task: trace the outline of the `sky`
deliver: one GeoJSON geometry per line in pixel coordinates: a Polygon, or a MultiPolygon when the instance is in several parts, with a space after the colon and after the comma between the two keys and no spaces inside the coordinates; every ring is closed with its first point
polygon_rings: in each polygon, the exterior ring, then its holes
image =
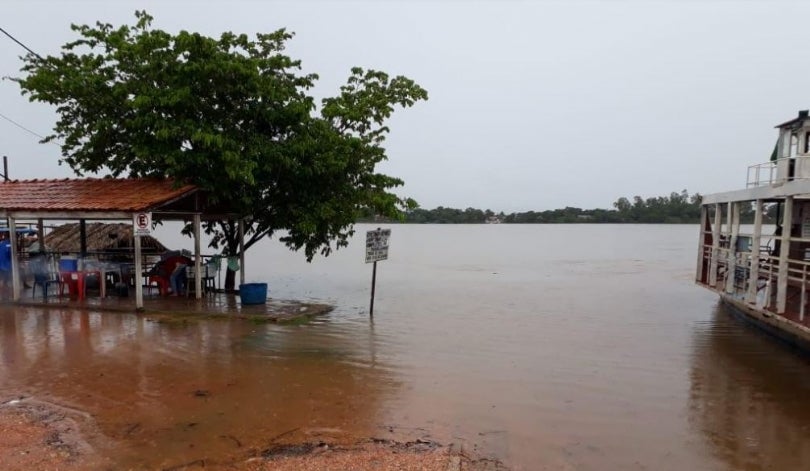
{"type": "MultiPolygon", "coordinates": [[[[774,126],[810,107],[810,60],[805,59],[810,2],[748,1],[403,1],[171,1],[85,1],[1,0],[0,26],[41,55],[58,54],[62,45],[75,38],[69,23],[91,24],[98,20],[115,24],[134,23],[134,10],[145,9],[155,17],[154,27],[174,32],[184,29],[218,37],[224,30],[251,34],[285,28],[296,33],[286,52],[303,62],[304,71],[320,74],[315,97],[334,96],[354,65],[381,70],[393,75],[407,75],[429,91],[430,100],[394,113],[386,146],[390,158],[377,169],[406,181],[398,193],[416,199],[422,207],[471,207],[508,212],[572,207],[608,208],[620,197],[665,195],[685,189],[705,194],[745,187],[747,166],[767,161],[777,138],[774,126]]],[[[60,147],[39,143],[36,137],[0,117],[0,155],[8,155],[11,178],[52,178],[73,176],[68,166],[59,164],[60,147]]],[[[40,135],[48,134],[56,121],[55,110],[48,105],[28,102],[14,82],[3,79],[0,83],[0,114],[40,135]]],[[[21,47],[0,35],[0,77],[19,76],[21,47]]]]}

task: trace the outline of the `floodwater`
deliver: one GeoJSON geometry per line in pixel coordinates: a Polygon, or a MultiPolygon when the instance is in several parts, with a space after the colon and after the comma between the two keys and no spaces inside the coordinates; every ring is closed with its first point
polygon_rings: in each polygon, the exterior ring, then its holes
{"type": "MultiPolygon", "coordinates": [[[[363,263],[364,233],[373,226],[359,225],[352,246],[311,264],[272,241],[250,249],[246,270],[248,281],[269,281],[272,297],[323,300],[336,305],[336,311],[308,325],[258,325],[243,321],[206,321],[182,325],[155,324],[135,315],[22,308],[0,311],[0,397],[23,394],[55,402],[90,414],[102,435],[90,437],[93,443],[120,465],[137,468],[165,467],[195,460],[247,456],[281,436],[426,438],[458,444],[518,469],[607,470],[737,470],[808,469],[810,458],[810,360],[729,316],[714,295],[692,284],[698,226],[614,225],[394,225],[389,260],[379,263],[374,321],[368,319],[371,266],[363,263]]],[[[171,245],[189,244],[188,240],[158,234],[171,245]]]]}

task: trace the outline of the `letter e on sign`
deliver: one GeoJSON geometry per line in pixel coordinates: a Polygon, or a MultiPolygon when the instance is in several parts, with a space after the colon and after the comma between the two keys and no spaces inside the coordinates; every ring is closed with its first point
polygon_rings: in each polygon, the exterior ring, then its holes
{"type": "Polygon", "coordinates": [[[145,212],[140,213],[135,213],[133,216],[133,224],[134,232],[136,236],[150,235],[151,231],[152,223],[152,217],[151,213],[145,212]]]}

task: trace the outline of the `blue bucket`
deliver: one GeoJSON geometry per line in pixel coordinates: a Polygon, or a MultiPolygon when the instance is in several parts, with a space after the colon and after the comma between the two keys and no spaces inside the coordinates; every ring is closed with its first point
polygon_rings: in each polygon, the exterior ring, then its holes
{"type": "Polygon", "coordinates": [[[267,299],[268,287],[268,283],[247,283],[245,284],[240,284],[239,294],[243,305],[252,305],[265,304],[267,299]]]}
{"type": "Polygon", "coordinates": [[[74,272],[78,271],[78,259],[63,258],[59,260],[59,272],[74,272]]]}

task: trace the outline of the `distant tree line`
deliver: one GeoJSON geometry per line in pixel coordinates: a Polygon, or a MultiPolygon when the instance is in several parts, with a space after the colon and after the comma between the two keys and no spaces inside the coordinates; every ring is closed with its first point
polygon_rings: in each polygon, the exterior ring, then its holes
{"type": "MultiPolygon", "coordinates": [[[[679,192],[673,192],[666,196],[651,197],[645,199],[637,195],[631,198],[623,197],[614,202],[611,209],[583,209],[575,207],[541,211],[516,212],[508,214],[472,208],[461,209],[442,207],[431,209],[418,208],[407,211],[402,222],[410,223],[457,224],[468,224],[492,222],[532,224],[553,223],[653,223],[664,224],[699,223],[702,196],[698,193],[690,194],[685,190],[679,192]]],[[[741,210],[741,220],[744,224],[753,222],[754,216],[753,205],[742,205],[741,210]]],[[[774,222],[776,206],[767,208],[764,223],[774,222]]],[[[366,216],[363,221],[380,220],[366,216]]]]}

